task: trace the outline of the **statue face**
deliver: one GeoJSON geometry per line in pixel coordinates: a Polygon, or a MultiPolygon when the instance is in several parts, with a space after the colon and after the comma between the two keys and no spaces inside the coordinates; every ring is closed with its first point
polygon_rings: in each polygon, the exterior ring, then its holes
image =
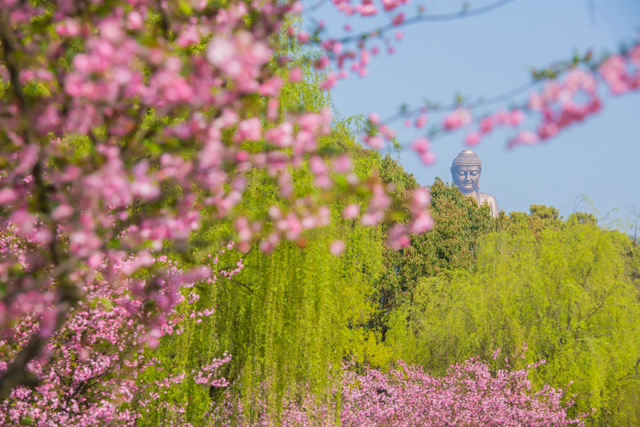
{"type": "Polygon", "coordinates": [[[458,166],[452,169],[452,174],[454,183],[456,184],[462,193],[472,193],[478,186],[481,173],[480,166],[458,166]]]}

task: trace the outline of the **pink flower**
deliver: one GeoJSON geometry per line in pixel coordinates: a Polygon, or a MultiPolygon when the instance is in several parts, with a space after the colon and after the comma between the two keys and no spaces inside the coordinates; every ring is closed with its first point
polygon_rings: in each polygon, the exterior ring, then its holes
{"type": "Polygon", "coordinates": [[[231,40],[225,37],[214,37],[210,43],[207,52],[207,57],[211,63],[218,66],[222,66],[227,61],[231,60],[236,51],[235,52],[235,47],[231,40]]]}
{"type": "Polygon", "coordinates": [[[317,60],[315,64],[315,67],[319,69],[323,69],[327,67],[328,66],[330,61],[328,60],[330,59],[325,56],[323,56],[317,60]]]}
{"type": "Polygon", "coordinates": [[[382,221],[383,219],[383,214],[379,212],[366,212],[362,217],[360,221],[360,223],[364,226],[372,226],[376,225],[382,221]]]}
{"type": "Polygon", "coordinates": [[[528,103],[528,108],[534,111],[541,111],[544,107],[545,103],[542,98],[542,97],[539,93],[535,92],[530,95],[528,103]]]}
{"type": "Polygon", "coordinates": [[[411,145],[414,150],[418,153],[420,154],[424,154],[428,152],[430,145],[430,141],[426,138],[419,138],[415,140],[414,140],[412,144],[411,145]]]}
{"type": "Polygon", "coordinates": [[[277,96],[284,82],[280,77],[274,76],[264,83],[260,85],[258,91],[260,95],[265,96],[277,96]]]}
{"type": "Polygon", "coordinates": [[[327,173],[327,169],[326,165],[324,161],[321,157],[317,156],[312,156],[309,161],[311,172],[317,175],[318,175],[327,173]]]}
{"type": "Polygon", "coordinates": [[[143,23],[141,15],[136,11],[132,11],[127,15],[127,19],[128,27],[133,30],[137,30],[137,29],[141,28],[143,23]]]}
{"type": "Polygon", "coordinates": [[[424,188],[419,188],[414,191],[413,198],[413,203],[412,208],[415,210],[420,210],[425,207],[428,206],[431,200],[429,191],[424,188]]]}
{"type": "Polygon", "coordinates": [[[18,191],[15,190],[11,188],[2,188],[0,191],[0,205],[10,204],[11,203],[18,199],[19,195],[18,191]]]}
{"type": "Polygon", "coordinates": [[[248,221],[245,217],[239,217],[235,222],[235,226],[238,237],[238,242],[250,242],[252,234],[248,221]]]}
{"type": "Polygon", "coordinates": [[[185,47],[189,46],[194,45],[200,42],[200,37],[197,30],[196,26],[189,26],[185,31],[181,32],[179,37],[177,38],[176,43],[178,46],[185,47]]]}
{"type": "Polygon", "coordinates": [[[67,218],[73,214],[73,208],[68,205],[64,204],[55,208],[51,213],[51,217],[56,221],[67,218]]]}
{"type": "Polygon", "coordinates": [[[279,102],[276,98],[271,98],[267,103],[267,110],[266,115],[267,119],[273,122],[277,120],[279,112],[278,110],[279,106],[279,102]]]}
{"type": "Polygon", "coordinates": [[[483,135],[484,134],[491,132],[493,128],[494,124],[494,118],[490,116],[489,116],[482,119],[479,124],[480,131],[483,135]]]}
{"type": "Polygon", "coordinates": [[[520,110],[514,110],[509,113],[508,119],[508,123],[513,126],[516,126],[522,123],[524,119],[524,113],[520,110]]]}
{"type": "Polygon", "coordinates": [[[434,153],[432,152],[427,152],[421,155],[421,161],[426,165],[431,165],[435,163],[436,159],[436,157],[434,153]]]}
{"type": "Polygon", "coordinates": [[[57,34],[63,37],[74,37],[80,34],[80,26],[74,19],[68,18],[66,20],[56,25],[55,29],[57,34]]]}
{"type": "Polygon", "coordinates": [[[382,138],[378,136],[368,137],[368,135],[365,139],[365,142],[370,146],[377,149],[382,148],[384,143],[382,138]]]}
{"type": "Polygon", "coordinates": [[[339,256],[344,251],[346,247],[345,243],[341,240],[337,240],[333,241],[330,248],[330,252],[335,256],[339,256]]]}
{"type": "Polygon", "coordinates": [[[277,221],[276,226],[279,231],[285,232],[286,236],[288,240],[293,240],[297,239],[302,231],[302,225],[298,217],[295,213],[291,212],[283,219],[277,221]]]}
{"type": "Polygon", "coordinates": [[[600,73],[609,86],[610,91],[614,94],[621,94],[629,90],[629,84],[628,86],[629,77],[627,71],[627,66],[625,58],[620,55],[612,55],[600,65],[599,70],[600,73]]]}
{"type": "Polygon", "coordinates": [[[297,215],[292,212],[289,212],[285,219],[280,220],[276,225],[279,230],[286,232],[287,239],[292,240],[297,239],[302,231],[302,225],[297,215]]]}
{"type": "Polygon", "coordinates": [[[445,129],[450,130],[454,130],[460,127],[468,125],[471,121],[471,117],[470,113],[466,110],[462,109],[456,109],[447,116],[444,120],[443,125],[445,129]]]}
{"type": "Polygon", "coordinates": [[[557,125],[554,123],[544,123],[539,126],[537,131],[538,137],[542,140],[544,140],[554,136],[558,133],[559,129],[557,125]]]}
{"type": "Polygon", "coordinates": [[[310,35],[305,31],[300,31],[297,36],[298,43],[299,42],[303,44],[307,43],[310,39],[310,35]]]}
{"type": "Polygon", "coordinates": [[[337,79],[336,73],[330,72],[327,75],[326,79],[322,82],[320,86],[321,88],[326,90],[330,89],[335,86],[337,79]]]}
{"type": "Polygon", "coordinates": [[[327,226],[330,224],[331,220],[330,210],[328,206],[325,205],[320,207],[317,212],[318,226],[327,226]]]}
{"type": "Polygon", "coordinates": [[[289,81],[294,83],[302,81],[302,72],[300,68],[299,67],[295,67],[290,70],[289,75],[289,81]]]}
{"type": "Polygon", "coordinates": [[[376,7],[372,4],[371,0],[363,0],[362,4],[356,7],[362,16],[372,16],[377,14],[378,12],[376,7]]]}
{"type": "Polygon", "coordinates": [[[368,50],[364,49],[362,49],[361,52],[360,62],[362,66],[363,66],[367,65],[370,61],[370,54],[368,50]]]}
{"type": "Polygon", "coordinates": [[[259,119],[255,117],[239,122],[238,128],[234,137],[234,142],[255,141],[259,141],[261,138],[262,125],[259,119]]]}
{"type": "Polygon", "coordinates": [[[534,145],[539,141],[538,135],[530,131],[524,130],[519,132],[517,136],[509,142],[509,147],[513,147],[515,145],[525,144],[528,145],[534,145]]]}
{"type": "Polygon", "coordinates": [[[292,145],[294,141],[293,134],[293,125],[289,122],[283,122],[283,123],[265,132],[265,140],[271,142],[275,145],[279,147],[287,147],[292,145]]]}
{"type": "Polygon", "coordinates": [[[121,27],[121,24],[119,20],[110,18],[103,21],[100,26],[100,35],[106,40],[112,43],[117,44],[123,41],[125,34],[121,27]]]}
{"type": "Polygon", "coordinates": [[[425,211],[421,211],[413,220],[410,227],[410,232],[414,234],[421,234],[432,229],[434,224],[434,222],[430,215],[425,211]]]}
{"type": "Polygon", "coordinates": [[[384,6],[384,10],[388,12],[391,11],[404,3],[408,3],[408,0],[382,0],[383,6],[384,6]]]}
{"type": "Polygon", "coordinates": [[[389,141],[396,137],[396,132],[387,126],[383,124],[379,126],[379,130],[380,132],[384,137],[386,139],[389,141]]]}
{"type": "Polygon", "coordinates": [[[333,169],[335,172],[345,174],[351,171],[352,167],[352,163],[351,158],[347,155],[342,155],[333,161],[333,169]]]}
{"type": "Polygon", "coordinates": [[[349,219],[355,219],[358,215],[360,210],[360,206],[357,204],[350,204],[345,207],[342,214],[344,218],[349,219]]]}
{"type": "Polygon", "coordinates": [[[406,231],[404,226],[400,224],[396,224],[389,229],[387,243],[393,250],[398,250],[410,244],[410,238],[407,236],[406,231]]]}
{"type": "Polygon", "coordinates": [[[404,22],[405,16],[404,12],[401,12],[393,18],[392,23],[397,26],[402,24],[404,22]]]}
{"type": "Polygon", "coordinates": [[[477,132],[470,132],[466,137],[465,141],[468,146],[474,146],[478,144],[480,142],[481,138],[480,134],[477,132]]]}

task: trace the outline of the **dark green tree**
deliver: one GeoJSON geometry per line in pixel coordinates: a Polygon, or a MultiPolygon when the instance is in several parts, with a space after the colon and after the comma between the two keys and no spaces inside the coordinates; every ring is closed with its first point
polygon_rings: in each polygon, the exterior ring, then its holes
{"type": "MultiPolygon", "coordinates": [[[[475,254],[478,243],[486,234],[492,231],[504,220],[504,216],[493,221],[488,206],[478,206],[474,200],[464,197],[457,187],[445,183],[439,178],[429,187],[431,194],[431,214],[434,220],[434,228],[428,233],[420,235],[412,235],[410,245],[398,251],[386,247],[384,253],[385,271],[380,280],[380,301],[382,310],[387,313],[411,297],[414,286],[421,278],[430,277],[451,269],[471,267],[475,261],[475,254]]],[[[381,162],[381,178],[386,182],[395,185],[395,203],[399,211],[408,211],[411,192],[419,186],[412,174],[407,174],[398,163],[387,155],[381,162]]]]}

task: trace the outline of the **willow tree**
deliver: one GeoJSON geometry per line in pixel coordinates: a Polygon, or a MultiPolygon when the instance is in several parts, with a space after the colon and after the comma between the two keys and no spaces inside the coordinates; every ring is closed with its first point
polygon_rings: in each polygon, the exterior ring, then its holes
{"type": "Polygon", "coordinates": [[[498,367],[506,364],[517,365],[514,355],[524,342],[529,349],[525,356],[528,362],[546,361],[533,375],[538,384],[546,383],[577,393],[575,411],[580,412],[596,408],[591,420],[597,425],[636,425],[640,420],[638,398],[640,387],[637,364],[640,353],[640,304],[637,280],[640,263],[640,250],[626,234],[601,229],[589,215],[573,215],[566,221],[561,220],[552,209],[534,206],[531,215],[514,214],[505,230],[485,236],[472,269],[454,269],[439,275],[422,279],[413,290],[411,302],[406,303],[395,312],[389,336],[399,355],[405,360],[420,363],[436,372],[444,372],[451,363],[476,355],[498,367]]]}
{"type": "MultiPolygon", "coordinates": [[[[231,361],[220,368],[217,375],[228,379],[232,384],[224,391],[213,387],[208,391],[189,380],[173,388],[166,401],[187,403],[189,420],[197,422],[227,393],[240,400],[257,415],[266,408],[251,403],[267,388],[269,399],[267,410],[277,415],[284,397],[311,391],[319,398],[333,397],[331,389],[342,374],[342,361],[353,360],[386,367],[390,354],[380,343],[380,332],[371,326],[371,320],[378,310],[376,286],[383,270],[383,257],[386,235],[380,226],[362,226],[359,220],[366,211],[344,215],[345,210],[361,204],[368,197],[367,190],[352,191],[348,176],[332,175],[335,185],[333,191],[323,191],[317,187],[317,177],[310,162],[305,161],[300,168],[289,168],[291,189],[284,199],[304,201],[307,207],[320,203],[329,204],[331,213],[320,229],[303,231],[291,242],[281,242],[265,254],[255,242],[245,255],[232,249],[220,249],[219,242],[234,238],[234,222],[206,215],[201,228],[190,237],[191,253],[197,265],[215,258],[221,271],[241,268],[241,272],[230,277],[219,274],[216,281],[199,287],[198,310],[215,309],[214,314],[198,323],[190,323],[182,334],[165,337],[152,355],[162,361],[163,372],[148,372],[138,380],[148,383],[202,367],[214,358],[230,353],[231,361]]],[[[332,132],[319,140],[319,152],[333,156],[349,155],[354,176],[363,181],[389,182],[377,176],[383,162],[377,151],[363,148],[356,139],[364,121],[356,117],[334,122],[332,132]]],[[[278,102],[281,111],[297,110],[317,114],[330,105],[330,98],[318,88],[317,81],[325,75],[295,59],[315,54],[313,49],[304,50],[282,38],[278,47],[303,71],[304,81],[283,86],[278,102]]],[[[247,217],[267,217],[284,202],[280,176],[256,168],[247,172],[245,196],[235,209],[236,215],[247,217]]],[[[268,236],[285,218],[273,217],[262,225],[259,235],[268,236]]],[[[143,422],[154,425],[169,415],[170,411],[157,411],[147,415],[143,422]]],[[[260,148],[260,143],[244,144],[250,150],[260,148]]],[[[286,75],[291,69],[283,68],[279,72],[286,75]]]]}

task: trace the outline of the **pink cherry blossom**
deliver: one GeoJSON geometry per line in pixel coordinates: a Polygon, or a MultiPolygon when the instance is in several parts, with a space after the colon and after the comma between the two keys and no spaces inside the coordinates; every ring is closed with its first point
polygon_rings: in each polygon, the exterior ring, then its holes
{"type": "Polygon", "coordinates": [[[331,252],[334,256],[338,256],[343,253],[346,247],[345,243],[341,240],[336,240],[332,242],[330,250],[331,252]]]}
{"type": "Polygon", "coordinates": [[[349,219],[356,219],[360,211],[360,206],[357,204],[349,204],[343,211],[343,217],[349,219]]]}
{"type": "Polygon", "coordinates": [[[374,136],[372,137],[367,137],[365,138],[365,142],[370,146],[377,149],[382,148],[384,144],[384,142],[382,138],[378,136],[374,136]]]}
{"type": "Polygon", "coordinates": [[[239,142],[248,141],[256,141],[261,139],[262,126],[258,118],[253,117],[249,119],[242,121],[238,124],[238,129],[234,137],[234,141],[239,142]]]}
{"type": "Polygon", "coordinates": [[[300,68],[298,67],[293,67],[289,73],[289,81],[294,82],[298,82],[302,81],[302,72],[300,68]]]}
{"type": "Polygon", "coordinates": [[[397,26],[402,24],[404,22],[405,18],[405,14],[402,12],[400,13],[399,13],[393,18],[392,23],[397,26]]]}
{"type": "Polygon", "coordinates": [[[456,129],[460,127],[465,126],[471,122],[471,117],[470,113],[466,110],[462,109],[456,109],[448,115],[444,119],[443,125],[445,129],[450,130],[456,129]]]}
{"type": "Polygon", "coordinates": [[[427,123],[427,116],[426,114],[422,114],[416,119],[415,126],[418,129],[422,129],[427,123]]]}
{"type": "Polygon", "coordinates": [[[470,132],[467,136],[465,140],[466,144],[469,146],[474,146],[480,143],[481,137],[479,133],[477,132],[470,132]]]}

